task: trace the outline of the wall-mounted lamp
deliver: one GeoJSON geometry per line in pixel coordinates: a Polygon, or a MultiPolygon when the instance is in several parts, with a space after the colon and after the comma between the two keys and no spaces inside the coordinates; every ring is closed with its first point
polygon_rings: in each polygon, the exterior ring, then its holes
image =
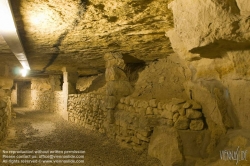
{"type": "Polygon", "coordinates": [[[26,77],[29,71],[28,69],[21,69],[20,72],[22,76],[22,77],[26,77]]]}

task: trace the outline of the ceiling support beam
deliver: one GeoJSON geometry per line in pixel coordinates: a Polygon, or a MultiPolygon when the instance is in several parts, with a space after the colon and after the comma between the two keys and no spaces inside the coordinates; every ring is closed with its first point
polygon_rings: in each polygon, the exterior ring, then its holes
{"type": "Polygon", "coordinates": [[[27,58],[17,31],[15,22],[14,21],[11,6],[9,0],[0,0],[0,33],[6,42],[9,46],[11,50],[19,61],[23,67],[25,69],[30,70],[30,67],[27,58]]]}

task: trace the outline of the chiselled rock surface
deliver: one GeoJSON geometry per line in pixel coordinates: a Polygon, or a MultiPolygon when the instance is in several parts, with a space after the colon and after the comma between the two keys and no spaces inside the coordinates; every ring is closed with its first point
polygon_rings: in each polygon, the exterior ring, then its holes
{"type": "MultiPolygon", "coordinates": [[[[249,129],[248,111],[249,97],[246,95],[249,91],[248,85],[250,76],[249,63],[249,50],[250,46],[249,39],[249,2],[244,0],[231,0],[225,1],[213,0],[209,0],[205,2],[200,0],[194,1],[174,0],[168,7],[173,11],[174,23],[174,29],[165,33],[170,39],[172,47],[179,57],[185,60],[189,67],[191,74],[191,79],[185,82],[185,87],[190,97],[202,105],[202,112],[206,119],[206,123],[201,123],[200,119],[192,119],[192,117],[199,117],[199,113],[194,111],[199,110],[199,104],[194,107],[194,109],[185,112],[191,121],[189,127],[190,129],[195,130],[207,126],[210,132],[210,141],[207,145],[206,150],[208,154],[215,154],[218,147],[217,143],[225,134],[229,130],[235,130],[239,128],[244,129],[249,129]]],[[[229,162],[219,160],[213,165],[230,164],[229,162]]],[[[191,108],[192,103],[185,103],[183,108],[187,109],[191,108]]],[[[197,165],[208,165],[209,161],[205,164],[197,163],[197,165]]]]}
{"type": "MultiPolygon", "coordinates": [[[[151,62],[143,71],[139,73],[139,77],[137,82],[135,84],[135,90],[132,96],[146,99],[150,100],[151,99],[155,99],[159,101],[164,100],[172,100],[172,98],[180,98],[181,100],[189,98],[185,92],[184,83],[190,76],[186,69],[186,67],[179,58],[175,55],[172,55],[167,58],[161,59],[157,61],[151,62]]],[[[179,99],[174,99],[174,102],[179,102],[181,103],[183,101],[176,101],[179,99]]]]}
{"type": "Polygon", "coordinates": [[[172,128],[170,128],[163,126],[158,126],[154,131],[153,135],[152,135],[148,150],[149,155],[157,158],[160,159],[163,165],[164,166],[179,166],[183,165],[183,157],[180,148],[179,136],[176,130],[172,128]]]}
{"type": "MultiPolygon", "coordinates": [[[[133,149],[140,152],[147,150],[150,155],[160,159],[163,165],[228,165],[233,162],[220,161],[219,150],[241,146],[247,150],[250,138],[248,134],[250,127],[249,114],[250,102],[250,41],[250,2],[246,0],[127,0],[120,1],[116,0],[105,1],[101,0],[67,0],[63,1],[57,0],[30,0],[16,1],[12,0],[14,14],[23,44],[32,68],[42,75],[49,71],[57,73],[57,76],[31,79],[31,89],[33,108],[58,111],[63,110],[68,113],[69,121],[79,124],[89,129],[98,131],[116,140],[124,147],[133,149]],[[62,66],[66,69],[74,68],[73,72],[64,73],[69,79],[61,80],[62,66]],[[78,78],[77,91],[75,85],[78,78]]],[[[6,76],[11,70],[12,65],[16,64],[10,57],[11,53],[4,41],[0,37],[0,76],[6,76]]],[[[5,96],[12,87],[11,80],[0,78],[0,96],[5,96]]],[[[4,103],[0,104],[0,109],[5,107],[4,103]]]]}
{"type": "Polygon", "coordinates": [[[184,49],[185,49],[194,53],[198,53],[202,56],[218,56],[218,54],[213,55],[208,52],[209,49],[215,53],[219,50],[219,53],[223,49],[228,50],[226,49],[232,50],[240,47],[243,49],[249,47],[249,43],[248,41],[250,37],[249,28],[249,10],[242,6],[248,6],[248,3],[241,0],[222,1],[218,0],[209,0],[205,3],[201,0],[194,1],[177,0],[172,2],[168,7],[173,10],[175,29],[167,34],[170,36],[172,44],[176,42],[181,42],[176,40],[179,37],[183,43],[184,49]],[[174,37],[176,33],[177,37],[174,37]]]}
{"type": "Polygon", "coordinates": [[[14,80],[3,77],[0,77],[0,141],[1,141],[7,136],[8,132],[8,127],[10,122],[13,115],[12,109],[11,94],[11,89],[13,85],[13,81],[14,80]]]}
{"type": "Polygon", "coordinates": [[[117,96],[118,98],[122,96],[127,96],[132,93],[133,89],[128,79],[124,70],[126,65],[125,64],[124,60],[121,58],[123,58],[122,54],[116,53],[108,53],[104,55],[104,58],[106,62],[106,68],[105,77],[107,86],[106,93],[109,96],[117,96]]]}
{"type": "Polygon", "coordinates": [[[7,128],[10,122],[11,116],[12,116],[11,112],[12,114],[11,106],[10,97],[6,97],[3,99],[4,98],[0,98],[0,141],[2,141],[6,136],[8,132],[7,128]]]}
{"type": "MultiPolygon", "coordinates": [[[[170,45],[169,39],[165,37],[165,31],[173,26],[172,13],[168,8],[168,3],[172,0],[160,0],[152,1],[140,0],[136,1],[132,0],[119,1],[115,0],[108,1],[102,0],[91,0],[87,1],[81,0],[67,0],[63,1],[57,0],[53,0],[23,1],[17,2],[13,0],[12,3],[14,14],[19,32],[32,69],[40,71],[47,70],[60,70],[62,66],[75,66],[86,75],[98,74],[104,70],[105,63],[103,57],[106,52],[121,52],[129,62],[138,62],[138,60],[149,61],[159,58],[166,57],[168,54],[173,52],[170,45]]],[[[5,43],[0,42],[1,47],[5,48],[0,53],[5,52],[11,58],[11,54],[5,43]]],[[[18,60],[15,64],[18,65],[18,60]]]]}

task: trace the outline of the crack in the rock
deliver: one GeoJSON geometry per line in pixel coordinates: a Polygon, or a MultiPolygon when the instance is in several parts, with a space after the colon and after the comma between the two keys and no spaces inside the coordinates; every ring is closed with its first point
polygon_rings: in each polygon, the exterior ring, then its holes
{"type": "Polygon", "coordinates": [[[51,58],[48,63],[43,69],[41,72],[42,73],[44,73],[48,67],[52,65],[59,55],[60,53],[60,48],[58,48],[62,45],[61,44],[66,37],[69,32],[69,30],[74,30],[76,26],[78,26],[79,23],[81,19],[84,12],[86,12],[86,5],[88,4],[88,0],[84,1],[85,0],[81,0],[81,2],[79,4],[77,15],[78,17],[73,21],[71,26],[66,29],[59,37],[56,42],[53,46],[54,47],[58,50],[54,53],[53,53],[51,58]]]}

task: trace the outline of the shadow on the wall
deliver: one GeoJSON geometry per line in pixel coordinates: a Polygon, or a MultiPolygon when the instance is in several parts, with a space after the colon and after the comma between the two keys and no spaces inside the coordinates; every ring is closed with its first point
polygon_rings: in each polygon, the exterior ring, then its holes
{"type": "Polygon", "coordinates": [[[236,42],[224,40],[220,40],[205,46],[201,47],[190,50],[191,53],[196,53],[200,54],[201,57],[206,58],[213,59],[218,58],[222,58],[225,54],[226,56],[227,51],[247,50],[250,50],[250,42],[236,42]]]}

